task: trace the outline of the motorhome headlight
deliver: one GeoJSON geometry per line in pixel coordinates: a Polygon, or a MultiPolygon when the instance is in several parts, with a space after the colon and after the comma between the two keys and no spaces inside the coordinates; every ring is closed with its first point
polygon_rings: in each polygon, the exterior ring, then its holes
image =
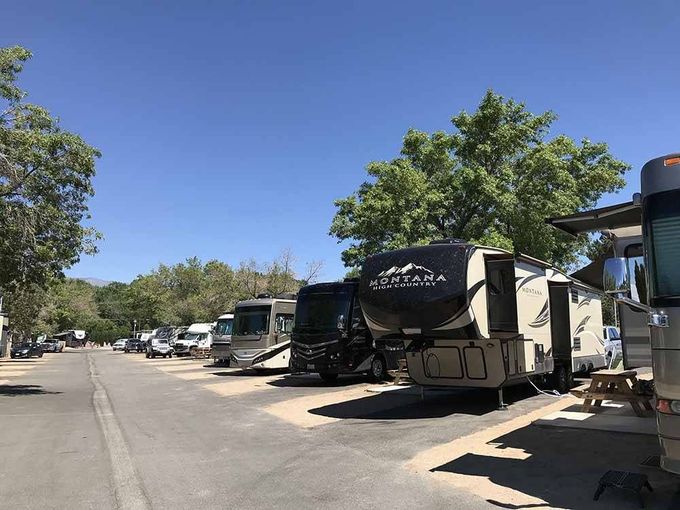
{"type": "Polygon", "coordinates": [[[329,355],[330,360],[336,360],[340,359],[341,355],[340,351],[329,355]]]}
{"type": "Polygon", "coordinates": [[[680,415],[680,400],[676,400],[658,399],[657,402],[657,411],[664,414],[673,414],[680,415]]]}

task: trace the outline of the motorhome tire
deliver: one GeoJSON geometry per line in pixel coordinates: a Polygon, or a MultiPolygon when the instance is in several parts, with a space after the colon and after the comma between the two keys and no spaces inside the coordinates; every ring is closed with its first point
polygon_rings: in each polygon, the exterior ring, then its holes
{"type": "Polygon", "coordinates": [[[370,379],[374,382],[379,382],[385,380],[387,375],[386,364],[384,357],[379,354],[375,354],[371,363],[369,375],[370,379]]]}
{"type": "Polygon", "coordinates": [[[196,357],[197,349],[196,347],[192,347],[189,352],[189,355],[193,357],[196,357]]]}
{"type": "Polygon", "coordinates": [[[323,372],[318,374],[320,375],[320,376],[323,381],[330,384],[336,382],[338,378],[338,374],[336,373],[323,372]]]}
{"type": "Polygon", "coordinates": [[[172,353],[169,353],[168,356],[168,358],[172,358],[172,353]]]}
{"type": "Polygon", "coordinates": [[[573,384],[573,375],[571,370],[566,366],[561,364],[556,366],[553,375],[553,387],[561,394],[566,394],[571,388],[573,384]]]}

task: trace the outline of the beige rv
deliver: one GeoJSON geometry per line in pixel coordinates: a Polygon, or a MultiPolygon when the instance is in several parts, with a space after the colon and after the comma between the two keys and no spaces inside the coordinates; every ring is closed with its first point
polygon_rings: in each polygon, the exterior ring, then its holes
{"type": "Polygon", "coordinates": [[[376,340],[403,339],[410,376],[420,385],[501,388],[506,385],[526,380],[530,376],[552,374],[555,386],[564,393],[570,385],[573,373],[587,371],[604,366],[601,302],[598,291],[568,276],[545,262],[523,255],[516,255],[501,249],[473,245],[457,240],[443,240],[428,245],[393,251],[369,257],[364,264],[360,286],[360,301],[366,320],[376,340]]]}

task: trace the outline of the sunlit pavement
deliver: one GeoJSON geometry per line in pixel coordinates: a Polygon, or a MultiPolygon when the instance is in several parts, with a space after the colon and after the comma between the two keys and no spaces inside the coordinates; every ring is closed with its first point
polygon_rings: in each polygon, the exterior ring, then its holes
{"type": "Polygon", "coordinates": [[[0,361],[0,425],[4,432],[0,444],[3,461],[0,483],[2,508],[413,508],[635,508],[637,502],[620,494],[606,492],[598,504],[591,501],[599,477],[608,469],[625,469],[648,473],[656,491],[645,495],[648,508],[673,508],[674,479],[652,468],[641,468],[638,462],[659,452],[653,436],[538,428],[530,424],[537,418],[573,404],[574,400],[536,396],[528,387],[510,390],[508,411],[497,411],[494,392],[427,390],[424,397],[410,389],[376,393],[367,391],[371,386],[362,377],[342,377],[335,386],[326,386],[318,377],[245,371],[213,366],[207,360],[147,358],[142,354],[94,350],[52,354],[31,362],[0,361]]]}

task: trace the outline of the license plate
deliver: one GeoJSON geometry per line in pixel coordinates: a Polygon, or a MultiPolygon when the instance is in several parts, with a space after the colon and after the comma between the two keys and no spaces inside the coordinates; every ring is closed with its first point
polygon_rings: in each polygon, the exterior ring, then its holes
{"type": "Polygon", "coordinates": [[[313,364],[308,364],[307,367],[308,370],[313,370],[315,369],[315,365],[313,364]]]}

